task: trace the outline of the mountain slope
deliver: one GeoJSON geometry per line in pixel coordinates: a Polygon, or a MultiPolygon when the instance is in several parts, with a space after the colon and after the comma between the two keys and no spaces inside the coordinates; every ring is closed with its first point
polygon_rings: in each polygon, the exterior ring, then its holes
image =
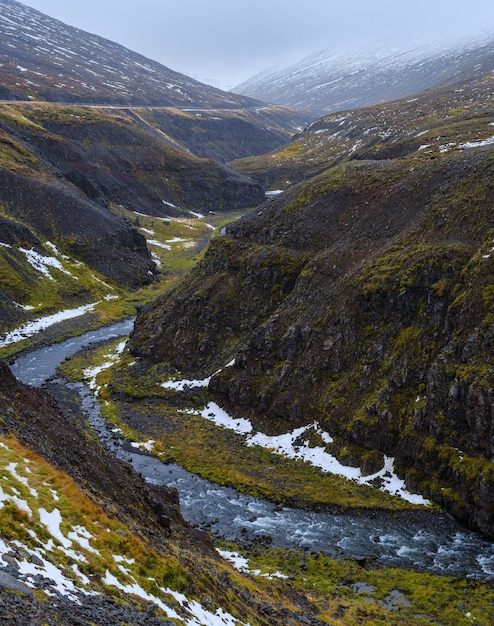
{"type": "MultiPolygon", "coordinates": [[[[319,139],[321,171],[325,158],[329,168],[298,185],[227,229],[227,234],[214,242],[204,260],[176,290],[139,314],[129,347],[147,364],[159,363],[176,368],[182,375],[209,375],[235,357],[235,364],[216,373],[208,385],[218,402],[238,416],[250,416],[275,433],[318,422],[336,439],[330,449],[343,459],[364,460],[370,451],[393,456],[409,484],[446,507],[460,518],[492,537],[494,533],[494,474],[492,470],[492,281],[494,122],[491,75],[470,84],[461,95],[472,103],[470,108],[458,109],[454,87],[449,91],[449,106],[444,92],[411,102],[358,111],[337,122],[332,115],[316,123],[310,132],[319,139]],[[326,148],[339,142],[339,166],[326,159],[326,148]],[[340,132],[324,132],[342,123],[340,132]]],[[[310,174],[312,163],[301,155],[297,162],[301,179],[306,163],[310,174]]]]}
{"type": "Polygon", "coordinates": [[[190,111],[173,108],[150,108],[134,110],[134,115],[139,117],[142,122],[157,129],[163,139],[169,138],[173,146],[203,158],[211,158],[224,163],[240,158],[265,153],[287,143],[295,133],[299,132],[315,117],[311,114],[286,107],[274,107],[261,106],[247,109],[213,109],[206,111],[190,111]]]}
{"type": "Polygon", "coordinates": [[[0,106],[0,266],[1,330],[5,331],[42,313],[51,314],[60,309],[75,308],[118,295],[114,287],[135,289],[155,280],[156,268],[142,233],[135,228],[136,213],[162,217],[190,215],[190,211],[200,212],[230,210],[254,206],[263,201],[264,193],[257,183],[210,159],[199,158],[181,149],[171,147],[154,126],[135,122],[136,112],[36,103],[5,103],[0,106]]]}
{"type": "Polygon", "coordinates": [[[162,140],[168,140],[173,147],[192,152],[198,156],[224,161],[268,151],[280,145],[312,119],[313,115],[284,107],[267,107],[259,101],[221,91],[187,77],[112,42],[67,25],[13,0],[1,0],[0,6],[0,100],[42,101],[128,107],[147,107],[134,114],[134,121],[150,130],[149,125],[162,140]]]}
{"type": "Polygon", "coordinates": [[[375,159],[380,160],[414,155],[433,160],[467,142],[471,142],[485,136],[488,127],[480,125],[483,116],[491,115],[493,101],[492,93],[494,81],[491,73],[477,78],[472,78],[429,90],[415,97],[385,104],[381,106],[368,107],[326,115],[311,123],[288,144],[268,154],[234,161],[230,164],[237,170],[259,181],[265,189],[281,190],[323,172],[332,166],[355,160],[375,159]]]}
{"type": "Polygon", "coordinates": [[[54,314],[63,304],[73,310],[116,295],[115,288],[138,288],[156,279],[156,269],[142,234],[132,227],[138,213],[164,218],[219,211],[234,211],[255,206],[265,198],[260,185],[225,166],[227,160],[259,153],[280,146],[309,119],[306,115],[283,107],[268,108],[253,100],[231,96],[186,78],[113,43],[60,23],[13,0],[0,1],[0,95],[8,100],[0,105],[0,215],[4,218],[0,251],[0,292],[2,332],[43,313],[54,314]],[[54,274],[46,269],[46,263],[58,266],[54,274]],[[79,107],[65,102],[84,102],[79,107]],[[153,107],[136,108],[135,103],[153,107]],[[197,109],[183,112],[179,107],[197,109]],[[8,102],[21,99],[32,102],[8,102]]]}
{"type": "Polygon", "coordinates": [[[2,0],[0,4],[0,78],[0,98],[10,100],[26,100],[31,99],[61,102],[82,102],[100,104],[179,106],[208,108],[212,107],[241,108],[259,104],[251,99],[226,93],[193,80],[110,41],[64,24],[14,0],[2,0]]]}
{"type": "Polygon", "coordinates": [[[198,210],[229,209],[257,205],[264,196],[257,184],[211,159],[200,158],[191,153],[171,146],[152,125],[140,123],[138,112],[88,107],[34,104],[4,104],[0,111],[1,121],[5,135],[4,142],[13,144],[23,156],[11,156],[18,167],[27,166],[35,176],[42,172],[59,178],[71,187],[75,186],[89,198],[105,208],[111,203],[121,204],[132,210],[160,215],[179,214],[178,206],[198,210]]]}
{"type": "Polygon", "coordinates": [[[466,77],[481,76],[494,68],[494,38],[487,36],[480,36],[472,40],[450,43],[422,44],[407,48],[402,44],[382,49],[378,47],[339,53],[328,50],[308,57],[291,67],[262,73],[237,86],[233,91],[271,103],[288,105],[311,110],[320,114],[358,108],[374,104],[387,102],[415,94],[426,89],[466,77]]]}

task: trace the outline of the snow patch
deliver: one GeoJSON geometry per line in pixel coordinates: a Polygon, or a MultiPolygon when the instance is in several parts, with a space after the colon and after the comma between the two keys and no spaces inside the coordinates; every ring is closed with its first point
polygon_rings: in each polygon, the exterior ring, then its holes
{"type": "Polygon", "coordinates": [[[460,144],[458,147],[462,149],[467,149],[485,146],[494,144],[494,136],[493,136],[486,139],[477,141],[475,142],[467,142],[463,144],[460,144]]]}
{"type": "Polygon", "coordinates": [[[155,441],[150,439],[151,440],[149,440],[145,442],[131,442],[131,446],[137,449],[144,450],[151,453],[154,447],[155,441]]]}
{"type": "Polygon", "coordinates": [[[118,343],[113,351],[104,355],[108,360],[98,366],[90,367],[83,370],[84,377],[87,381],[88,386],[95,394],[97,396],[100,388],[97,384],[97,377],[100,373],[113,366],[117,360],[119,355],[122,354],[126,344],[126,340],[118,343]]]}
{"type": "Polygon", "coordinates": [[[45,276],[50,280],[55,281],[48,268],[55,268],[77,280],[77,278],[67,270],[63,266],[57,258],[44,256],[36,251],[32,248],[30,250],[23,248],[19,248],[20,251],[26,255],[28,262],[34,269],[45,276]]]}
{"type": "MultiPolygon", "coordinates": [[[[323,443],[327,445],[333,442],[331,435],[321,429],[317,422],[277,436],[269,436],[261,432],[253,432],[253,425],[248,419],[232,417],[215,402],[209,402],[202,411],[183,411],[201,416],[219,426],[233,431],[238,434],[246,436],[245,443],[249,446],[256,445],[288,458],[309,463],[325,472],[338,475],[363,485],[369,485],[399,497],[413,504],[424,505],[429,505],[430,501],[417,494],[413,494],[408,491],[403,480],[398,477],[394,471],[394,458],[384,456],[384,466],[377,472],[371,475],[363,475],[360,467],[345,466],[335,457],[326,451],[325,446],[311,446],[304,437],[311,429],[318,435],[323,443]]],[[[181,382],[188,383],[192,381],[173,381],[173,388],[179,391],[181,382]]],[[[171,386],[170,382],[162,384],[171,386]]]]}
{"type": "Polygon", "coordinates": [[[40,508],[38,511],[41,523],[46,526],[49,533],[66,548],[72,547],[72,541],[66,538],[62,533],[60,529],[60,525],[62,521],[62,517],[60,512],[56,507],[50,514],[45,508],[40,508]]]}
{"type": "Polygon", "coordinates": [[[95,302],[90,304],[84,305],[77,308],[58,312],[58,313],[31,321],[19,328],[4,335],[0,342],[0,348],[4,347],[12,343],[16,343],[25,339],[33,336],[49,327],[62,321],[84,315],[86,313],[93,310],[99,302],[95,302]]]}
{"type": "Polygon", "coordinates": [[[27,478],[19,475],[17,472],[17,468],[18,464],[11,462],[6,468],[10,473],[17,481],[25,486],[33,497],[38,497],[37,491],[29,486],[29,483],[27,478]]]}
{"type": "Polygon", "coordinates": [[[222,557],[233,565],[233,567],[239,571],[262,577],[269,579],[279,578],[288,579],[289,577],[279,572],[271,573],[262,573],[261,570],[254,570],[249,567],[249,561],[236,552],[224,551],[217,548],[217,551],[222,557]]]}
{"type": "Polygon", "coordinates": [[[210,377],[201,380],[195,379],[190,379],[170,380],[163,382],[160,386],[166,389],[173,389],[177,391],[183,391],[187,389],[205,387],[207,387],[212,377],[211,375],[210,377]]]}
{"type": "Polygon", "coordinates": [[[156,246],[166,250],[170,250],[172,249],[170,245],[164,243],[157,240],[153,240],[149,239],[147,241],[148,244],[156,246]]]}
{"type": "Polygon", "coordinates": [[[225,411],[214,402],[210,402],[200,413],[203,418],[227,429],[232,430],[238,434],[247,434],[252,432],[253,428],[249,420],[242,418],[233,418],[225,411]]]}
{"type": "Polygon", "coordinates": [[[105,576],[102,581],[106,585],[115,587],[127,594],[135,595],[147,601],[155,604],[162,609],[168,618],[179,620],[189,626],[237,626],[242,623],[237,620],[231,615],[225,612],[220,608],[214,613],[205,609],[203,606],[196,601],[188,599],[185,595],[167,588],[159,588],[162,593],[173,597],[175,601],[179,604],[184,614],[179,615],[176,611],[163,602],[161,598],[147,592],[136,582],[131,578],[132,582],[125,584],[121,583],[116,577],[107,570],[105,576]]]}

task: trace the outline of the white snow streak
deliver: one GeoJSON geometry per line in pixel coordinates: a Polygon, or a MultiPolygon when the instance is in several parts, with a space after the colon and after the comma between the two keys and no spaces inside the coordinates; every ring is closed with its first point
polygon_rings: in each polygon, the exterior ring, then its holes
{"type": "MultiPolygon", "coordinates": [[[[238,434],[246,436],[245,443],[249,446],[256,445],[270,450],[274,453],[292,459],[309,463],[325,472],[338,475],[363,485],[371,485],[414,504],[425,505],[431,504],[428,500],[417,494],[411,494],[406,488],[405,482],[394,473],[394,458],[384,456],[384,465],[379,471],[371,475],[363,475],[360,467],[345,466],[334,456],[327,452],[324,446],[312,446],[304,439],[304,435],[311,430],[318,434],[325,445],[332,443],[332,437],[320,428],[317,422],[277,436],[269,436],[259,432],[253,433],[253,426],[249,420],[242,418],[234,418],[214,402],[209,402],[202,411],[190,412],[199,415],[221,427],[231,430],[238,434]]],[[[208,383],[211,377],[200,381],[168,381],[161,386],[181,391],[189,386],[203,386],[208,383]]]]}
{"type": "Polygon", "coordinates": [[[58,313],[31,321],[21,327],[10,332],[4,335],[0,342],[0,348],[4,347],[12,343],[16,343],[32,336],[61,321],[81,316],[90,311],[100,302],[95,302],[90,304],[84,305],[77,308],[58,312],[58,313]]]}
{"type": "Polygon", "coordinates": [[[477,141],[475,142],[468,142],[459,145],[459,148],[463,148],[466,149],[485,146],[494,144],[494,136],[493,136],[486,139],[477,141]]]}

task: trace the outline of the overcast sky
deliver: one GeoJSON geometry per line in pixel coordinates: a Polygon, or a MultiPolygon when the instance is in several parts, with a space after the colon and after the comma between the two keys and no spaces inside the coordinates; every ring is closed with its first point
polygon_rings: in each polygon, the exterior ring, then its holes
{"type": "Polygon", "coordinates": [[[490,0],[251,0],[244,2],[225,0],[23,0],[23,3],[73,26],[110,39],[184,74],[227,90],[257,73],[274,65],[288,65],[313,52],[328,48],[355,48],[374,41],[406,42],[417,39],[436,40],[484,32],[494,33],[494,1],[490,0]]]}

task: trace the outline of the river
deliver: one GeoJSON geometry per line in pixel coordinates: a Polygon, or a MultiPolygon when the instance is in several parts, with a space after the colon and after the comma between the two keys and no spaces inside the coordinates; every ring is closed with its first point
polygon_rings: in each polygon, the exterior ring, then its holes
{"type": "MultiPolygon", "coordinates": [[[[103,443],[117,456],[127,461],[150,482],[174,487],[178,490],[183,517],[192,525],[210,531],[213,536],[241,542],[247,540],[264,541],[274,546],[323,552],[335,557],[358,559],[369,559],[380,565],[412,568],[438,573],[489,581],[494,581],[494,543],[485,540],[475,533],[462,528],[447,515],[425,515],[412,516],[407,520],[404,515],[373,513],[356,515],[309,512],[286,507],[281,508],[269,502],[251,497],[212,483],[188,472],[175,464],[164,464],[157,459],[137,450],[108,427],[100,414],[98,401],[83,384],[57,379],[57,383],[67,386],[79,394],[84,412],[103,443]]],[[[12,366],[12,370],[19,380],[40,388],[48,379],[55,377],[58,365],[65,359],[85,347],[130,334],[134,320],[129,319],[32,352],[19,358],[12,366]]]]}

